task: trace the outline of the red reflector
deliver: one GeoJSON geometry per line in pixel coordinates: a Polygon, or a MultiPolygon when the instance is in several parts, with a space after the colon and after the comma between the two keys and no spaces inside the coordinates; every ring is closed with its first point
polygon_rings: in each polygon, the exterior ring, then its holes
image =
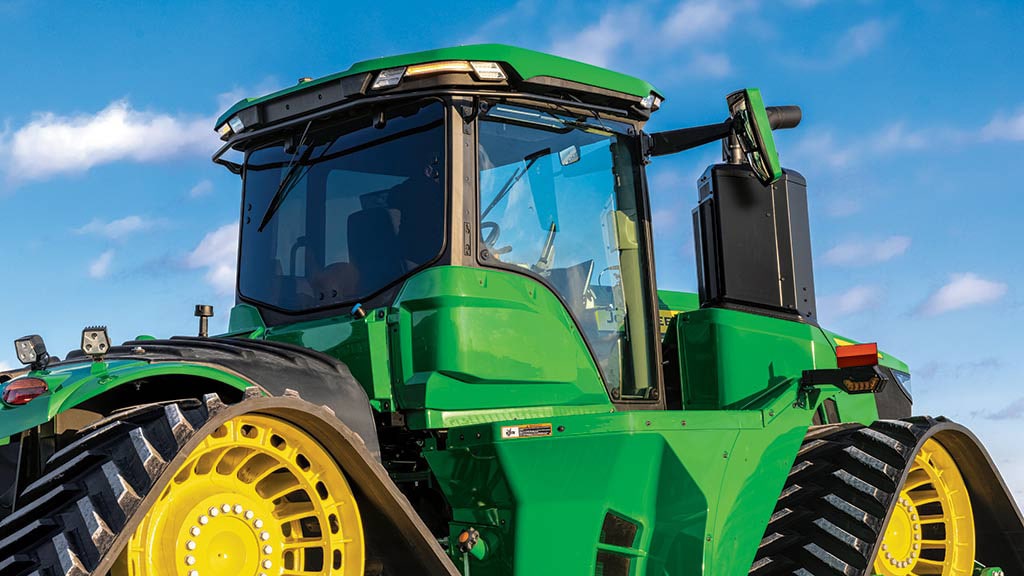
{"type": "Polygon", "coordinates": [[[840,368],[863,366],[874,366],[878,364],[878,349],[876,343],[861,344],[841,346],[836,346],[837,366],[840,368]]]}
{"type": "Polygon", "coordinates": [[[43,394],[48,391],[48,386],[45,381],[37,378],[19,378],[9,382],[3,390],[2,397],[3,402],[9,405],[23,405],[43,394]]]}

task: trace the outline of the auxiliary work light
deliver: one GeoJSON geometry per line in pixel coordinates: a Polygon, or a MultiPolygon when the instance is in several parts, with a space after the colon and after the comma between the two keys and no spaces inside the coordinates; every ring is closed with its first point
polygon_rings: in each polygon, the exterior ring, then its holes
{"type": "Polygon", "coordinates": [[[81,350],[86,354],[92,356],[94,361],[102,361],[103,356],[109,351],[110,345],[110,340],[107,332],[107,328],[103,326],[95,326],[93,327],[87,327],[82,331],[81,350]]]}
{"type": "Polygon", "coordinates": [[[15,340],[15,347],[18,360],[24,365],[29,365],[34,370],[44,369],[49,360],[49,356],[47,352],[45,344],[41,336],[37,335],[31,335],[15,340]]]}
{"type": "Polygon", "coordinates": [[[47,382],[39,378],[25,377],[9,381],[3,389],[2,400],[6,404],[14,406],[23,405],[47,392],[48,388],[47,382]]]}

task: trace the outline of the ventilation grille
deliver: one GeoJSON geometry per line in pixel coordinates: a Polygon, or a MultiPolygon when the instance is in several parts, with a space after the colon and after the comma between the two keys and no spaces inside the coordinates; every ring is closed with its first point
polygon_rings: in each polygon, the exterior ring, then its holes
{"type": "Polygon", "coordinates": [[[600,542],[604,544],[608,544],[625,548],[631,548],[635,545],[635,540],[638,528],[634,523],[609,512],[606,515],[601,529],[600,542]]]}
{"type": "Polygon", "coordinates": [[[636,543],[638,528],[637,524],[610,512],[605,515],[601,530],[596,560],[595,576],[629,576],[631,572],[632,561],[636,554],[633,548],[636,543]],[[614,551],[606,549],[611,547],[622,549],[614,551]]]}

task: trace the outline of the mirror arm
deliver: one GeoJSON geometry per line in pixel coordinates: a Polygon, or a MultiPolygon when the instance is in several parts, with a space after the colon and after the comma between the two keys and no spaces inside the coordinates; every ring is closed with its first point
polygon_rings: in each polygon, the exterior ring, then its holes
{"type": "Polygon", "coordinates": [[[648,151],[650,156],[660,156],[678,153],[687,150],[722,139],[730,135],[733,121],[729,119],[724,122],[717,124],[659,132],[648,135],[648,151]]]}

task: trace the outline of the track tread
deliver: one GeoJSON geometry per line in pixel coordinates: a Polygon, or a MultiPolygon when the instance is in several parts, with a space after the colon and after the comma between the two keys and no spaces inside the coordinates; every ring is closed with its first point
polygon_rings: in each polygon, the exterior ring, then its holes
{"type": "Polygon", "coordinates": [[[934,419],[920,417],[904,420],[881,420],[868,427],[847,426],[810,433],[799,451],[748,574],[756,576],[791,574],[811,576],[861,576],[869,571],[889,508],[893,506],[904,470],[909,466],[919,441],[935,423],[934,419]]]}
{"type": "Polygon", "coordinates": [[[23,491],[15,512],[0,523],[0,576],[87,576],[95,569],[175,454],[213,414],[225,406],[215,394],[202,399],[144,405],[117,413],[81,431],[78,438],[51,457],[44,475],[23,491]]]}

